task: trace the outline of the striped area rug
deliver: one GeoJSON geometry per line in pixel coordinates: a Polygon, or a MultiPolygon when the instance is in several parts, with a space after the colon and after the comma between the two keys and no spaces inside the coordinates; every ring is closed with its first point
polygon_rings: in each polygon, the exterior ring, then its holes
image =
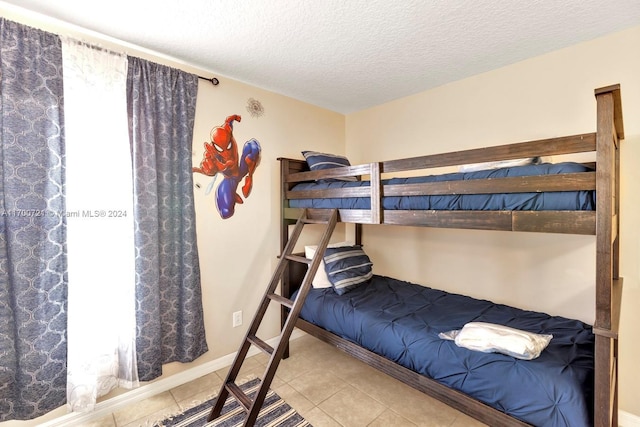
{"type": "MultiPolygon", "coordinates": [[[[242,427],[246,413],[233,397],[229,397],[225,403],[220,417],[211,422],[207,423],[207,418],[215,402],[214,398],[156,424],[157,427],[242,427]]],[[[269,390],[254,427],[312,427],[309,423],[273,391],[269,390]]],[[[259,389],[260,381],[257,377],[239,386],[251,399],[259,389]]]]}

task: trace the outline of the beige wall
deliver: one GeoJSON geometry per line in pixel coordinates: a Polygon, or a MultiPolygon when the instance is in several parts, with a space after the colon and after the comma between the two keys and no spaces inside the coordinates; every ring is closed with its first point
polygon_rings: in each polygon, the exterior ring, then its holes
{"type": "MultiPolygon", "coordinates": [[[[302,150],[319,147],[335,152],[344,152],[344,116],[279,95],[222,77],[220,85],[215,87],[203,81],[199,88],[194,129],[193,164],[198,166],[202,158],[204,140],[208,142],[211,128],[222,125],[227,115],[240,114],[243,120],[234,124],[234,133],[240,153],[244,143],[254,137],[261,145],[261,161],[255,173],[252,192],[242,205],[237,205],[233,216],[223,221],[216,209],[214,191],[207,195],[205,190],[213,178],[194,173],[194,183],[202,188],[195,188],[196,218],[207,340],[210,351],[191,364],[172,363],[164,367],[164,377],[235,352],[238,348],[275,268],[279,251],[279,217],[280,201],[278,156],[300,158],[302,150]],[[254,118],[247,110],[247,103],[250,98],[260,101],[264,108],[264,116],[254,118]],[[243,326],[232,328],[232,313],[236,311],[243,311],[243,326]]],[[[279,335],[279,306],[272,304],[259,332],[261,338],[268,339],[279,335]]],[[[215,186],[222,180],[218,176],[215,186]]]]}
{"type": "MultiPolygon", "coordinates": [[[[255,137],[262,146],[262,160],[255,174],[252,194],[236,210],[234,216],[225,220],[220,218],[215,208],[214,194],[205,195],[205,189],[211,179],[198,174],[194,175],[195,182],[203,187],[195,190],[197,223],[207,335],[210,351],[203,359],[213,359],[236,351],[271,276],[279,250],[279,216],[280,202],[278,157],[301,157],[300,150],[320,147],[336,152],[344,152],[344,116],[224,78],[218,87],[201,84],[198,99],[194,139],[194,164],[200,163],[204,141],[208,140],[211,128],[220,125],[227,115],[242,114],[242,122],[234,124],[234,134],[240,150],[245,141],[255,137]],[[252,117],[246,109],[248,98],[258,99],[263,105],[266,113],[260,118],[252,117]],[[244,327],[231,328],[232,312],[239,310],[244,312],[244,327]]],[[[265,339],[278,335],[279,314],[273,309],[262,335],[265,339]]]]}
{"type": "MultiPolygon", "coordinates": [[[[621,274],[624,278],[623,311],[620,337],[620,409],[640,416],[640,371],[635,363],[640,355],[640,330],[639,239],[637,223],[640,219],[640,122],[640,26],[629,30],[538,57],[347,116],[346,131],[347,154],[353,163],[376,161],[594,131],[596,107],[593,92],[594,88],[621,83],[626,137],[622,150],[621,238],[621,274]]],[[[363,241],[373,260],[376,272],[525,308],[578,318],[593,323],[594,311],[595,240],[592,236],[573,236],[416,228],[390,228],[365,226],[363,241]]]]}

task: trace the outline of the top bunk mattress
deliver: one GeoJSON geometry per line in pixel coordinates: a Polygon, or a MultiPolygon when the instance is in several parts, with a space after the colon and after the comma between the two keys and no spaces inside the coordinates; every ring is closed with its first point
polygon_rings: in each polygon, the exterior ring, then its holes
{"type": "MultiPolygon", "coordinates": [[[[595,191],[563,191],[561,192],[547,192],[484,194],[468,194],[382,197],[382,209],[389,210],[501,210],[514,211],[523,210],[532,211],[595,210],[595,191]]],[[[564,163],[531,165],[461,173],[453,173],[405,178],[394,178],[382,181],[383,185],[390,185],[497,178],[560,174],[592,171],[587,167],[579,163],[565,162],[564,163]]],[[[370,199],[365,197],[289,199],[290,208],[345,209],[370,209],[370,199]]],[[[291,191],[322,190],[363,186],[368,187],[369,181],[326,181],[320,180],[315,182],[307,182],[296,184],[291,191]]]]}
{"type": "Polygon", "coordinates": [[[594,336],[589,325],[579,321],[516,308],[446,292],[382,276],[375,275],[369,284],[361,286],[341,296],[335,293],[332,288],[310,290],[300,315],[303,319],[412,370],[462,392],[513,417],[536,426],[588,426],[593,424],[594,336]],[[472,321],[494,323],[535,333],[552,334],[553,338],[538,358],[531,360],[521,360],[507,355],[474,351],[458,347],[454,342],[438,338],[439,333],[458,329],[472,321]]]}

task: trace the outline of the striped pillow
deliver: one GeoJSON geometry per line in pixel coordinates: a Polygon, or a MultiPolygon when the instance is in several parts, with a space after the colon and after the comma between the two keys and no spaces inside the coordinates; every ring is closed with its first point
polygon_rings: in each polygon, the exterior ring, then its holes
{"type": "MultiPolygon", "coordinates": [[[[302,153],[306,160],[311,171],[323,170],[347,166],[352,166],[346,157],[338,155],[309,151],[303,151],[302,153]]],[[[352,176],[348,177],[343,177],[327,179],[323,181],[356,181],[357,177],[352,176]]]]}
{"type": "Polygon", "coordinates": [[[373,275],[372,268],[372,262],[359,245],[347,246],[326,249],[324,256],[325,270],[334,290],[337,294],[341,295],[369,282],[373,275]]]}

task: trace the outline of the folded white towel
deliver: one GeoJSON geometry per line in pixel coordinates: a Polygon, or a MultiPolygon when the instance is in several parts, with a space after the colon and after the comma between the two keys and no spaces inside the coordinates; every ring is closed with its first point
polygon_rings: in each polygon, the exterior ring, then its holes
{"type": "Polygon", "coordinates": [[[440,338],[447,339],[453,339],[458,346],[473,350],[484,352],[497,352],[512,356],[520,359],[529,360],[537,358],[547,345],[552,338],[551,334],[537,334],[512,328],[506,326],[482,322],[468,322],[461,330],[451,331],[439,334],[440,338]]]}

